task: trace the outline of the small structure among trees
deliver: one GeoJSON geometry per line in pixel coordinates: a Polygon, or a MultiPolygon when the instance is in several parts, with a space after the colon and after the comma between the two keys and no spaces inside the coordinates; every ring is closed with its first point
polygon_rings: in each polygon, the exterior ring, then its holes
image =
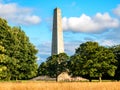
{"type": "Polygon", "coordinates": [[[57,76],[57,81],[71,81],[71,77],[69,76],[67,72],[63,72],[57,76]]]}
{"type": "Polygon", "coordinates": [[[57,80],[58,81],[87,81],[89,80],[81,77],[72,77],[66,72],[62,72],[62,73],[58,75],[57,80]]]}

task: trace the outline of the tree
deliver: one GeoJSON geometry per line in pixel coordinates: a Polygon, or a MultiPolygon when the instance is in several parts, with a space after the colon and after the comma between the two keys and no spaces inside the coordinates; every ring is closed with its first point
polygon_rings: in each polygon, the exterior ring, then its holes
{"type": "Polygon", "coordinates": [[[113,76],[114,76],[116,68],[118,68],[115,65],[116,61],[117,62],[114,55],[112,51],[105,47],[101,46],[99,46],[97,42],[88,42],[81,44],[80,47],[77,48],[74,56],[71,57],[70,62],[71,64],[72,62],[74,66],[77,66],[73,68],[76,68],[72,70],[73,69],[71,69],[73,72],[73,74],[78,75],[88,75],[89,77],[90,82],[91,80],[91,78],[94,77],[99,77],[99,81],[101,81],[102,76],[107,73],[108,75],[113,76]],[[76,62],[77,60],[77,64],[76,62]]]}
{"type": "Polygon", "coordinates": [[[12,29],[12,33],[14,37],[14,42],[13,40],[14,47],[11,47],[10,51],[11,49],[14,50],[10,52],[11,56],[15,58],[16,60],[16,72],[13,73],[17,74],[12,78],[17,79],[29,79],[36,76],[37,74],[37,66],[36,59],[37,59],[35,55],[36,55],[37,51],[35,48],[35,46],[31,43],[30,43],[29,39],[21,29],[20,27],[13,27],[12,29]],[[20,72],[17,72],[18,71],[20,72]]]}
{"type": "Polygon", "coordinates": [[[47,61],[43,63],[40,65],[38,70],[39,72],[38,71],[39,75],[45,75],[45,74],[51,77],[57,77],[61,72],[66,71],[67,67],[67,63],[69,58],[67,55],[68,54],[62,53],[59,54],[50,56],[51,57],[48,57],[47,61]]]}
{"type": "Polygon", "coordinates": [[[7,25],[7,21],[1,18],[0,19],[0,63],[1,71],[0,80],[9,80],[10,76],[9,78],[10,75],[8,74],[9,68],[8,70],[9,60],[13,59],[10,57],[9,58],[9,54],[8,56],[6,47],[10,45],[11,44],[9,44],[11,40],[10,41],[11,37],[11,33],[10,32],[11,28],[7,25]]]}
{"type": "Polygon", "coordinates": [[[6,20],[0,18],[0,42],[1,42],[0,46],[4,47],[4,53],[3,53],[5,58],[0,58],[2,62],[3,60],[4,62],[5,63],[1,62],[0,65],[4,65],[7,68],[6,71],[7,76],[3,77],[7,80],[29,79],[35,76],[36,76],[37,72],[37,70],[36,55],[37,51],[35,47],[32,43],[30,43],[29,39],[26,35],[21,29],[20,27],[13,27],[13,28],[8,25],[6,20]]]}
{"type": "Polygon", "coordinates": [[[49,75],[49,73],[47,69],[48,68],[47,65],[48,67],[47,62],[42,62],[39,67],[38,70],[38,75],[49,75]]]}
{"type": "Polygon", "coordinates": [[[69,73],[73,76],[80,76],[82,74],[80,73],[82,66],[81,68],[82,59],[80,55],[75,55],[71,56],[69,61],[68,62],[68,66],[67,64],[69,71],[69,73]]]}
{"type": "Polygon", "coordinates": [[[7,56],[4,55],[4,51],[5,51],[4,47],[0,45],[0,80],[4,78],[5,76],[6,78],[6,74],[7,68],[4,64],[7,60],[6,61],[7,56]]]}
{"type": "Polygon", "coordinates": [[[115,57],[118,62],[116,65],[117,66],[117,70],[115,72],[115,79],[120,80],[120,45],[115,45],[117,46],[114,46],[110,48],[113,52],[115,55],[115,57]]]}

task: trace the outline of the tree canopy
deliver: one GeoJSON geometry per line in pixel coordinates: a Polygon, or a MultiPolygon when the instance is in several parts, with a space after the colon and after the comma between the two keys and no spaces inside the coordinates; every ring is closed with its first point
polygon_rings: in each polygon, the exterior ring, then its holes
{"type": "Polygon", "coordinates": [[[14,80],[29,79],[36,76],[38,70],[38,75],[47,75],[53,77],[57,77],[61,72],[65,71],[69,71],[69,73],[73,76],[88,76],[91,81],[92,76],[93,77],[97,77],[100,81],[104,74],[106,74],[110,76],[114,76],[115,74],[115,78],[120,79],[120,45],[115,46],[111,48],[106,48],[108,47],[101,46],[96,42],[88,42],[80,44],[80,45],[76,50],[74,55],[69,58],[69,56],[65,53],[61,53],[57,55],[53,55],[47,58],[47,61],[42,63],[38,68],[36,60],[38,58],[36,57],[37,51],[34,45],[30,42],[29,37],[27,37],[25,33],[21,28],[22,27],[12,27],[7,24],[7,21],[1,18],[0,19],[0,80],[14,80]]]}
{"type": "Polygon", "coordinates": [[[106,73],[111,76],[114,76],[115,72],[115,71],[117,68],[115,65],[116,61],[117,62],[115,58],[115,56],[111,50],[105,47],[101,46],[98,46],[100,45],[96,42],[85,42],[87,43],[82,43],[76,50],[75,55],[72,56],[69,62],[70,66],[71,74],[73,71],[73,75],[87,75],[91,81],[91,77],[99,77],[99,80],[101,80],[101,77],[106,73]]]}
{"type": "Polygon", "coordinates": [[[10,27],[7,23],[7,21],[1,18],[0,19],[0,67],[1,71],[0,78],[2,80],[13,80],[28,79],[33,77],[36,76],[37,72],[37,70],[36,55],[37,51],[35,47],[29,40],[29,39],[24,32],[20,27],[10,27]]]}
{"type": "Polygon", "coordinates": [[[39,67],[38,71],[39,75],[47,75],[53,77],[57,77],[57,75],[58,75],[62,72],[67,70],[67,62],[69,59],[68,55],[64,53],[59,53],[61,54],[53,55],[47,58],[47,61],[42,63],[39,67]]]}
{"type": "Polygon", "coordinates": [[[115,45],[117,46],[114,46],[110,48],[113,52],[117,61],[116,67],[117,65],[117,70],[115,72],[115,79],[120,80],[120,45],[115,45]]]}

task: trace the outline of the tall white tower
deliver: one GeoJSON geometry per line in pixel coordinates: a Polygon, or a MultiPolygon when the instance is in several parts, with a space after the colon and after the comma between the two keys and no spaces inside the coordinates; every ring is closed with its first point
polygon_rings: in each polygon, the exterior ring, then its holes
{"type": "Polygon", "coordinates": [[[59,8],[55,8],[54,11],[53,24],[52,38],[52,50],[51,55],[60,54],[58,53],[63,53],[64,52],[64,48],[63,37],[62,22],[61,14],[61,10],[59,8]]]}

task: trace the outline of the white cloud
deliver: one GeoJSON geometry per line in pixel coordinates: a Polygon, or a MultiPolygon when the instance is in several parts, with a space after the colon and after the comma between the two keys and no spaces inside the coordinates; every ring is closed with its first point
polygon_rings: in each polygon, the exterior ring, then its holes
{"type": "Polygon", "coordinates": [[[0,17],[4,18],[8,20],[13,23],[18,24],[26,25],[37,24],[41,22],[41,18],[37,16],[32,14],[32,9],[30,8],[24,8],[19,6],[15,3],[11,3],[7,4],[0,3],[0,17]]]}
{"type": "Polygon", "coordinates": [[[120,17],[120,5],[118,5],[114,10],[113,8],[113,13],[118,16],[120,17]]]}
{"type": "Polygon", "coordinates": [[[69,18],[63,17],[63,29],[66,30],[70,30],[74,32],[99,32],[103,31],[107,29],[118,28],[119,24],[119,20],[111,17],[108,13],[100,14],[102,13],[98,13],[93,17],[88,16],[84,14],[83,14],[79,17],[71,17],[69,18]]]}
{"type": "MultiPolygon", "coordinates": [[[[38,55],[37,53],[38,59],[39,61],[40,59],[40,62],[46,61],[46,60],[51,54],[51,42],[47,41],[49,42],[44,42],[37,46],[38,50],[38,55]]],[[[75,48],[79,48],[77,47],[81,44],[79,42],[75,42],[73,41],[71,42],[64,42],[64,48],[65,46],[64,50],[65,48],[65,53],[67,53],[69,55],[73,55],[75,52],[75,48]]]]}
{"type": "Polygon", "coordinates": [[[37,55],[39,60],[37,60],[39,64],[42,62],[46,61],[46,60],[51,54],[51,43],[49,42],[44,42],[39,45],[37,45],[38,53],[37,55]]]}
{"type": "Polygon", "coordinates": [[[101,40],[99,43],[104,46],[113,46],[118,44],[116,43],[112,40],[101,40]]]}
{"type": "Polygon", "coordinates": [[[110,30],[110,31],[104,34],[103,33],[103,37],[102,35],[101,37],[106,40],[110,40],[115,44],[120,44],[120,26],[119,28],[114,30],[110,30]]]}
{"type": "Polygon", "coordinates": [[[80,43],[81,42],[76,42],[73,41],[69,42],[65,42],[64,46],[65,46],[64,50],[65,48],[65,53],[67,53],[69,55],[73,55],[75,53],[75,49],[79,47],[80,43]]]}
{"type": "Polygon", "coordinates": [[[46,42],[42,43],[36,47],[39,49],[39,54],[41,55],[45,55],[50,56],[51,54],[51,43],[49,42],[46,42]]]}

